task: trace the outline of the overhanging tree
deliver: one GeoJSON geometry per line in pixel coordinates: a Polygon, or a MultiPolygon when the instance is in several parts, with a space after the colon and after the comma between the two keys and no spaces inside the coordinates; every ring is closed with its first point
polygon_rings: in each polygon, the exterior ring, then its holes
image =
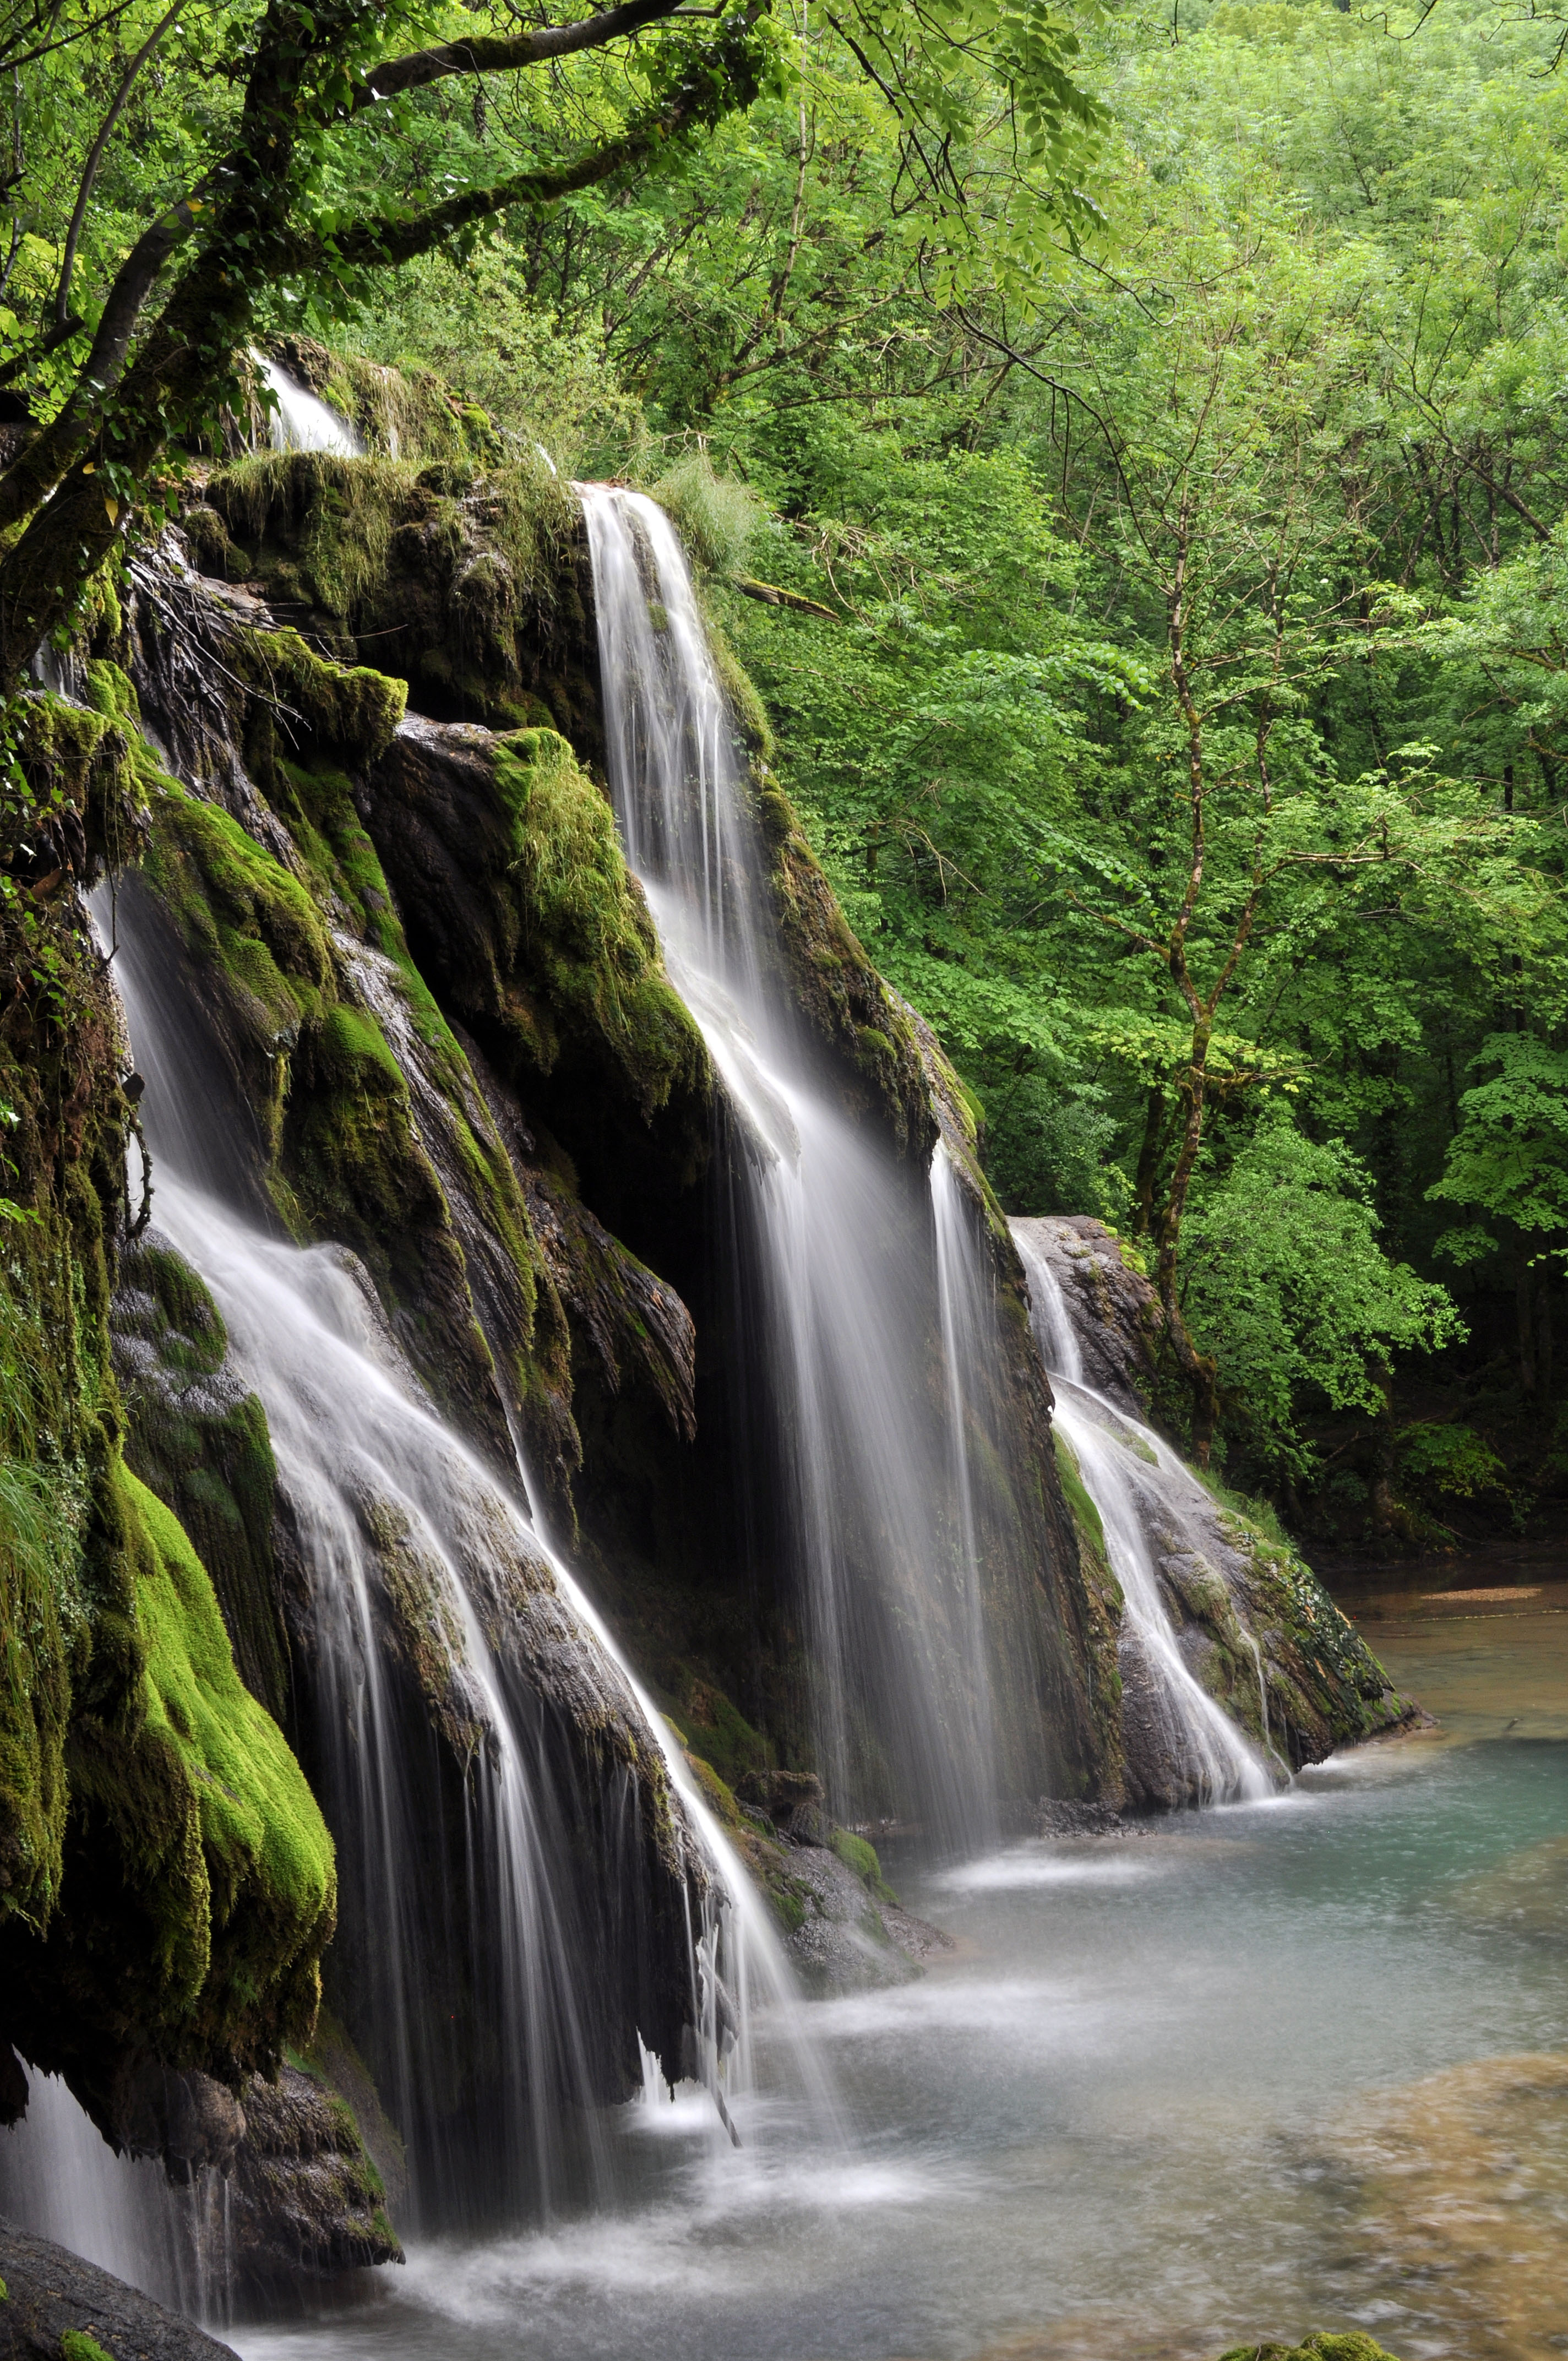
{"type": "MultiPolygon", "coordinates": [[[[170,445],[200,432],[234,388],[236,359],[281,289],[327,317],[363,293],[370,278],[439,246],[463,243],[511,208],[547,208],[587,188],[667,171],[726,115],[750,105],[768,74],[784,71],[785,37],[762,0],[690,10],[674,0],[637,0],[560,23],[522,24],[506,2],[457,12],[363,0],[268,0],[260,11],[178,0],[162,13],[59,0],[0,18],[0,54],[20,93],[24,73],[55,76],[54,123],[73,114],[59,89],[62,59],[84,68],[72,132],[55,145],[78,169],[38,211],[60,265],[48,304],[22,327],[0,374],[43,390],[42,411],[0,478],[0,690],[9,689],[125,532],[170,445]],[[77,297],[78,249],[102,156],[141,73],[178,31],[192,85],[237,93],[237,104],[205,100],[185,184],[158,192],[101,291],[77,297]],[[509,170],[473,179],[400,158],[398,133],[410,110],[449,85],[509,91],[530,76],[549,81],[549,101],[517,110],[509,170]],[[563,81],[572,60],[603,66],[592,86],[563,81]]],[[[963,232],[969,196],[951,169],[955,143],[979,111],[1014,120],[1019,186],[1032,189],[1038,221],[1082,211],[1069,169],[1098,114],[1069,71],[1076,46],[1069,21],[1041,0],[933,0],[899,11],[866,0],[844,10],[846,31],[896,119],[923,198],[963,232]]],[[[13,137],[13,259],[26,222],[27,172],[20,113],[13,137]]]]}

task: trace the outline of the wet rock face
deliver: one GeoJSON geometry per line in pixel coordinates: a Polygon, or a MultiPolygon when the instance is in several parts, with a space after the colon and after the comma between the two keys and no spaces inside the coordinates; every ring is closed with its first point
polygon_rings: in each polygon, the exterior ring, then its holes
{"type": "MultiPolygon", "coordinates": [[[[1398,1724],[1417,1710],[1395,1693],[1382,1667],[1287,1539],[1176,1470],[1155,1471],[1158,1456],[1146,1429],[1145,1397],[1151,1391],[1161,1315],[1151,1285],[1125,1263],[1115,1235],[1089,1216],[1046,1216],[1016,1221],[1012,1229],[1047,1266],[1060,1288],[1080,1357],[1083,1386],[1146,1431],[1124,1428],[1106,1411],[1102,1421],[1127,1452],[1135,1480],[1150,1466],[1138,1494],[1138,1512],[1170,1625],[1192,1677],[1284,1773],[1398,1724]]],[[[1161,1674],[1128,1622],[1118,1642],[1126,1802],[1134,1809],[1161,1810],[1196,1800],[1180,1731],[1170,1711],[1161,1674]]],[[[1104,1548],[1096,1511],[1094,1550],[1104,1548]]]]}
{"type": "Polygon", "coordinates": [[[234,2092],[204,2073],[181,2073],[149,2063],[141,2068],[124,2094],[117,2129],[119,2144],[134,2155],[161,2158],[170,2179],[178,2185],[189,2184],[203,2168],[211,2168],[228,2178],[247,2132],[247,2114],[234,2092]]]}
{"type": "Polygon", "coordinates": [[[0,2361],[60,2361],[68,2337],[88,2339],[117,2361],[238,2361],[232,2349],[109,2274],[56,2245],[0,2218],[0,2280],[4,2281],[6,2300],[0,2303],[0,2361]]]}
{"type": "Polygon", "coordinates": [[[255,2294],[280,2283],[334,2277],[351,2268],[403,2259],[385,2208],[386,2188],[346,2103],[311,2074],[285,2063],[274,2082],[252,2074],[237,2094],[207,2075],[144,2065],[124,2095],[118,2143],[132,2155],[159,2158],[171,2182],[186,2186],[209,2170],[227,2183],[228,2265],[238,2286],[255,2294]]]}
{"type": "Polygon", "coordinates": [[[488,1064],[531,1114],[568,1148],[587,1196],[610,1228],[641,1252],[652,1246],[646,1201],[681,1194],[703,1170],[711,1151],[714,1084],[699,1033],[670,986],[641,889],[626,870],[609,805],[562,740],[545,730],[506,734],[411,718],[356,786],[356,808],[380,858],[416,960],[445,1011],[477,1039],[488,1064]]]}
{"type": "Polygon", "coordinates": [[[821,1846],[788,1848],[784,1871],[802,1910],[800,1924],[785,1938],[784,1949],[806,1991],[824,1995],[891,1987],[913,1981],[927,1960],[954,1949],[953,1938],[871,1891],[865,1880],[834,1851],[821,1846]]]}
{"type": "Polygon", "coordinates": [[[1163,1317],[1153,1286],[1124,1262],[1117,1238],[1103,1224],[1089,1216],[1037,1216],[1018,1224],[1053,1271],[1069,1306],[1082,1357],[1084,1382],[1135,1416],[1145,1417],[1154,1381],[1154,1350],[1163,1328],[1163,1317]]]}
{"type": "Polygon", "coordinates": [[[349,2268],[404,2259],[386,2211],[382,2178],[367,2155],[349,2108],[310,2076],[286,2064],[274,2085],[253,2078],[244,2092],[244,2134],[236,2147],[228,2213],[234,2268],[240,2281],[254,2290],[336,2277],[349,2268]]]}
{"type": "Polygon", "coordinates": [[[834,1823],[827,1812],[822,1784],[814,1774],[769,1768],[743,1777],[732,1799],[720,1788],[718,1795],[738,1847],[770,1900],[784,1936],[784,1947],[804,1988],[819,1995],[880,1989],[909,1982],[931,1960],[955,1948],[947,1933],[903,1909],[883,1876],[875,1850],[867,1839],[834,1823]]]}

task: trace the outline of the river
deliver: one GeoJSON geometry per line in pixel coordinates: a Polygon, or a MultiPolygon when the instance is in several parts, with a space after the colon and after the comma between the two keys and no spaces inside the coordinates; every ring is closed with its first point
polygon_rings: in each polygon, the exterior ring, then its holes
{"type": "Polygon", "coordinates": [[[343,2311],[280,2329],[228,2331],[247,2361],[1198,2361],[1239,2338],[1365,2325],[1407,2361],[1545,2361],[1568,2345],[1568,1580],[1451,1565],[1419,1589],[1349,1602],[1398,1683],[1423,1698],[1442,1727],[1332,1760],[1275,1801],[1176,1816],[1127,1836],[1017,1845],[952,1866],[892,1861],[904,1899],[958,1938],[953,1954],[901,1990],[822,2003],[811,2013],[848,2119],[833,2133],[754,2101],[745,2149],[718,2151],[702,2099],[622,2111],[629,2170],[644,2184],[618,2214],[474,2246],[422,2249],[343,2311]]]}

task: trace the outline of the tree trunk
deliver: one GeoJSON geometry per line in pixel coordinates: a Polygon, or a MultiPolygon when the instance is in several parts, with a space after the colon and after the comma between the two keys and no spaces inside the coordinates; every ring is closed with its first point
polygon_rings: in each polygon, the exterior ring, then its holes
{"type": "Polygon", "coordinates": [[[1527,1399],[1533,1399],[1537,1390],[1537,1367],[1533,1313],[1535,1289],[1528,1246],[1521,1242],[1518,1251],[1516,1291],[1517,1332],[1521,1390],[1527,1399]]]}
{"type": "Polygon", "coordinates": [[[1206,1077],[1207,1026],[1195,1027],[1193,1060],[1179,1088],[1187,1104],[1179,1148],[1157,1229],[1157,1284],[1171,1346],[1190,1389],[1192,1408],[1191,1449],[1200,1467],[1209,1466],[1217,1412],[1216,1384],[1217,1366],[1213,1356],[1198,1353],[1186,1326],[1178,1287],[1178,1263],[1181,1227],[1191,1177],[1201,1139],[1206,1077]]]}
{"type": "Polygon", "coordinates": [[[1385,1369],[1376,1376],[1384,1401],[1374,1431],[1370,1502],[1370,1521],[1373,1535],[1385,1542],[1393,1536],[1398,1509],[1393,1490],[1396,1459],[1391,1374],[1385,1369]]]}
{"type": "Polygon", "coordinates": [[[1143,1134],[1135,1178],[1135,1235],[1147,1238],[1154,1229],[1154,1195],[1165,1129],[1166,1096],[1164,1085],[1158,1082],[1149,1085],[1143,1134]]]}

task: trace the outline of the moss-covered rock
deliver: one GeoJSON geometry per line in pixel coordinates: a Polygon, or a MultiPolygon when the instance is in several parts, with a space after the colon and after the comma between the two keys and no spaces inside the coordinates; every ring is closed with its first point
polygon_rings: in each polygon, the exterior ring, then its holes
{"type": "Polygon", "coordinates": [[[112,1855],[126,1908],[147,1927],[144,1971],[126,1978],[126,2035],[156,2048],[159,2035],[190,2048],[221,2073],[270,2059],[284,2040],[308,2037],[319,1998],[318,1957],[335,1923],[335,1873],[332,1842],[313,1797],[277,1724],[239,1680],[212,1583],[173,1513],[127,1470],[111,1477],[124,1552],[131,1565],[141,1683],[128,1705],[129,1740],[101,1720],[82,1730],[73,1755],[73,1784],[106,1870],[112,1855]]]}
{"type": "Polygon", "coordinates": [[[225,580],[256,582],[278,621],[297,626],[334,656],[366,658],[384,673],[407,681],[413,708],[437,719],[475,720],[503,730],[543,722],[576,730],[593,707],[593,644],[580,575],[581,517],[568,491],[537,454],[490,457],[484,466],[451,457],[421,467],[409,458],[346,459],[321,453],[287,453],[242,461],[207,481],[186,522],[192,555],[203,570],[225,580]]]}
{"type": "Polygon", "coordinates": [[[100,2355],[122,2361],[134,2355],[140,2361],[238,2361],[232,2348],[82,2257],[6,2222],[0,2224],[0,2353],[6,2361],[60,2361],[73,2351],[89,2361],[100,2355]]]}
{"type": "Polygon", "coordinates": [[[523,1161],[554,1171],[567,1196],[586,1201],[608,1230],[657,1265],[664,1208],[678,1205],[707,1164],[713,1145],[713,1081],[701,1035],[669,984],[641,893],[626,870],[609,806],[560,738],[543,730],[500,737],[472,728],[413,720],[356,791],[356,806],[383,865],[414,956],[449,1018],[518,1111],[509,1133],[523,1161]]]}
{"type": "Polygon", "coordinates": [[[496,974],[501,1024],[521,1063],[547,1077],[574,1037],[611,1059],[645,1118],[657,1114],[675,1096],[703,1093],[708,1082],[707,1056],[690,1016],[665,977],[656,934],[640,890],[628,872],[609,804],[579,766],[568,743],[551,730],[530,730],[500,738],[493,748],[494,777],[510,837],[508,871],[515,883],[515,934],[496,947],[506,959],[507,979],[496,974]]]}
{"type": "MultiPolygon", "coordinates": [[[[262,349],[299,383],[330,404],[354,424],[368,452],[418,463],[444,461],[458,468],[499,457],[501,442],[486,411],[455,393],[436,371],[414,362],[393,368],[356,353],[337,351],[307,335],[292,332],[269,338],[262,349]]],[[[250,440],[264,442],[258,410],[252,417],[250,440]]]]}
{"type": "Polygon", "coordinates": [[[1220,2357],[1220,2361],[1397,2361],[1373,2337],[1362,2332],[1334,2333],[1317,2332],[1308,2335],[1300,2344],[1288,2346],[1274,2340],[1232,2347],[1220,2357]]]}
{"type": "MultiPolygon", "coordinates": [[[[1396,1694],[1384,1669],[1283,1533],[1191,1470],[1190,1484],[1163,1518],[1151,1510],[1147,1532],[1167,1609],[1197,1678],[1235,1721],[1292,1769],[1397,1724],[1415,1708],[1396,1694]]],[[[1061,1287],[1081,1354],[1087,1383],[1141,1422],[1161,1321],[1153,1289],[1113,1232],[1089,1217],[1048,1216],[1017,1224],[1061,1287]]],[[[1135,1797],[1153,1805],[1174,1800],[1167,1725],[1152,1672],[1130,1646],[1125,1700],[1135,1797]]],[[[1103,1536],[1059,1433],[1064,1485],[1091,1558],[1103,1555],[1103,1536]]],[[[1132,1457],[1153,1463],[1158,1455],[1132,1423],[1112,1429],[1132,1457]]]]}
{"type": "MultiPolygon", "coordinates": [[[[145,2058],[229,2075],[271,2064],[288,2030],[309,2025],[334,1905],[332,1848],[318,1811],[278,1727],[240,1683],[212,1585],[180,1523],[124,1466],[122,1407],[110,1357],[108,1312],[126,1205],[125,1156],[133,1107],[118,1088],[126,1056],[109,983],[75,893],[28,891],[27,838],[0,847],[0,1098],[6,1127],[5,1256],[0,1261],[0,2011],[5,2033],[42,2069],[62,2071],[106,2125],[145,2058]]],[[[103,853],[133,842],[148,775],[122,676],[94,669],[79,682],[93,701],[61,719],[48,698],[28,701],[41,808],[92,812],[95,767],[125,825],[104,825],[73,876],[83,883],[103,853]]],[[[213,1342],[194,1304],[174,1296],[190,1363],[210,1357],[213,1342]]]]}
{"type": "Polygon", "coordinates": [[[937,1126],[920,1047],[907,1009],[880,977],[849,925],[781,785],[759,762],[754,773],[757,810],[767,851],[790,989],[812,1028],[838,1060],[844,1097],[852,1108],[875,1111],[901,1151],[917,1159],[928,1156],[937,1137],[937,1126]]]}
{"type": "Polygon", "coordinates": [[[242,2288],[255,2299],[296,2294],[301,2283],[335,2279],[349,2269],[403,2260],[402,2249],[388,2212],[385,2182],[367,2147],[351,2105],[302,2060],[286,2062],[272,2083],[254,2077],[242,2092],[245,2125],[230,2180],[227,2214],[232,2266],[242,2288]]]}
{"type": "Polygon", "coordinates": [[[241,1678],[280,1721],[288,1710],[287,1640],[280,1607],[273,1544],[277,1475],[262,1403],[227,1368],[227,1336],[219,1312],[202,1279],[169,1241],[154,1231],[124,1251],[113,1311],[115,1363],[126,1411],[126,1463],[180,1520],[213,1580],[241,1678]]]}

